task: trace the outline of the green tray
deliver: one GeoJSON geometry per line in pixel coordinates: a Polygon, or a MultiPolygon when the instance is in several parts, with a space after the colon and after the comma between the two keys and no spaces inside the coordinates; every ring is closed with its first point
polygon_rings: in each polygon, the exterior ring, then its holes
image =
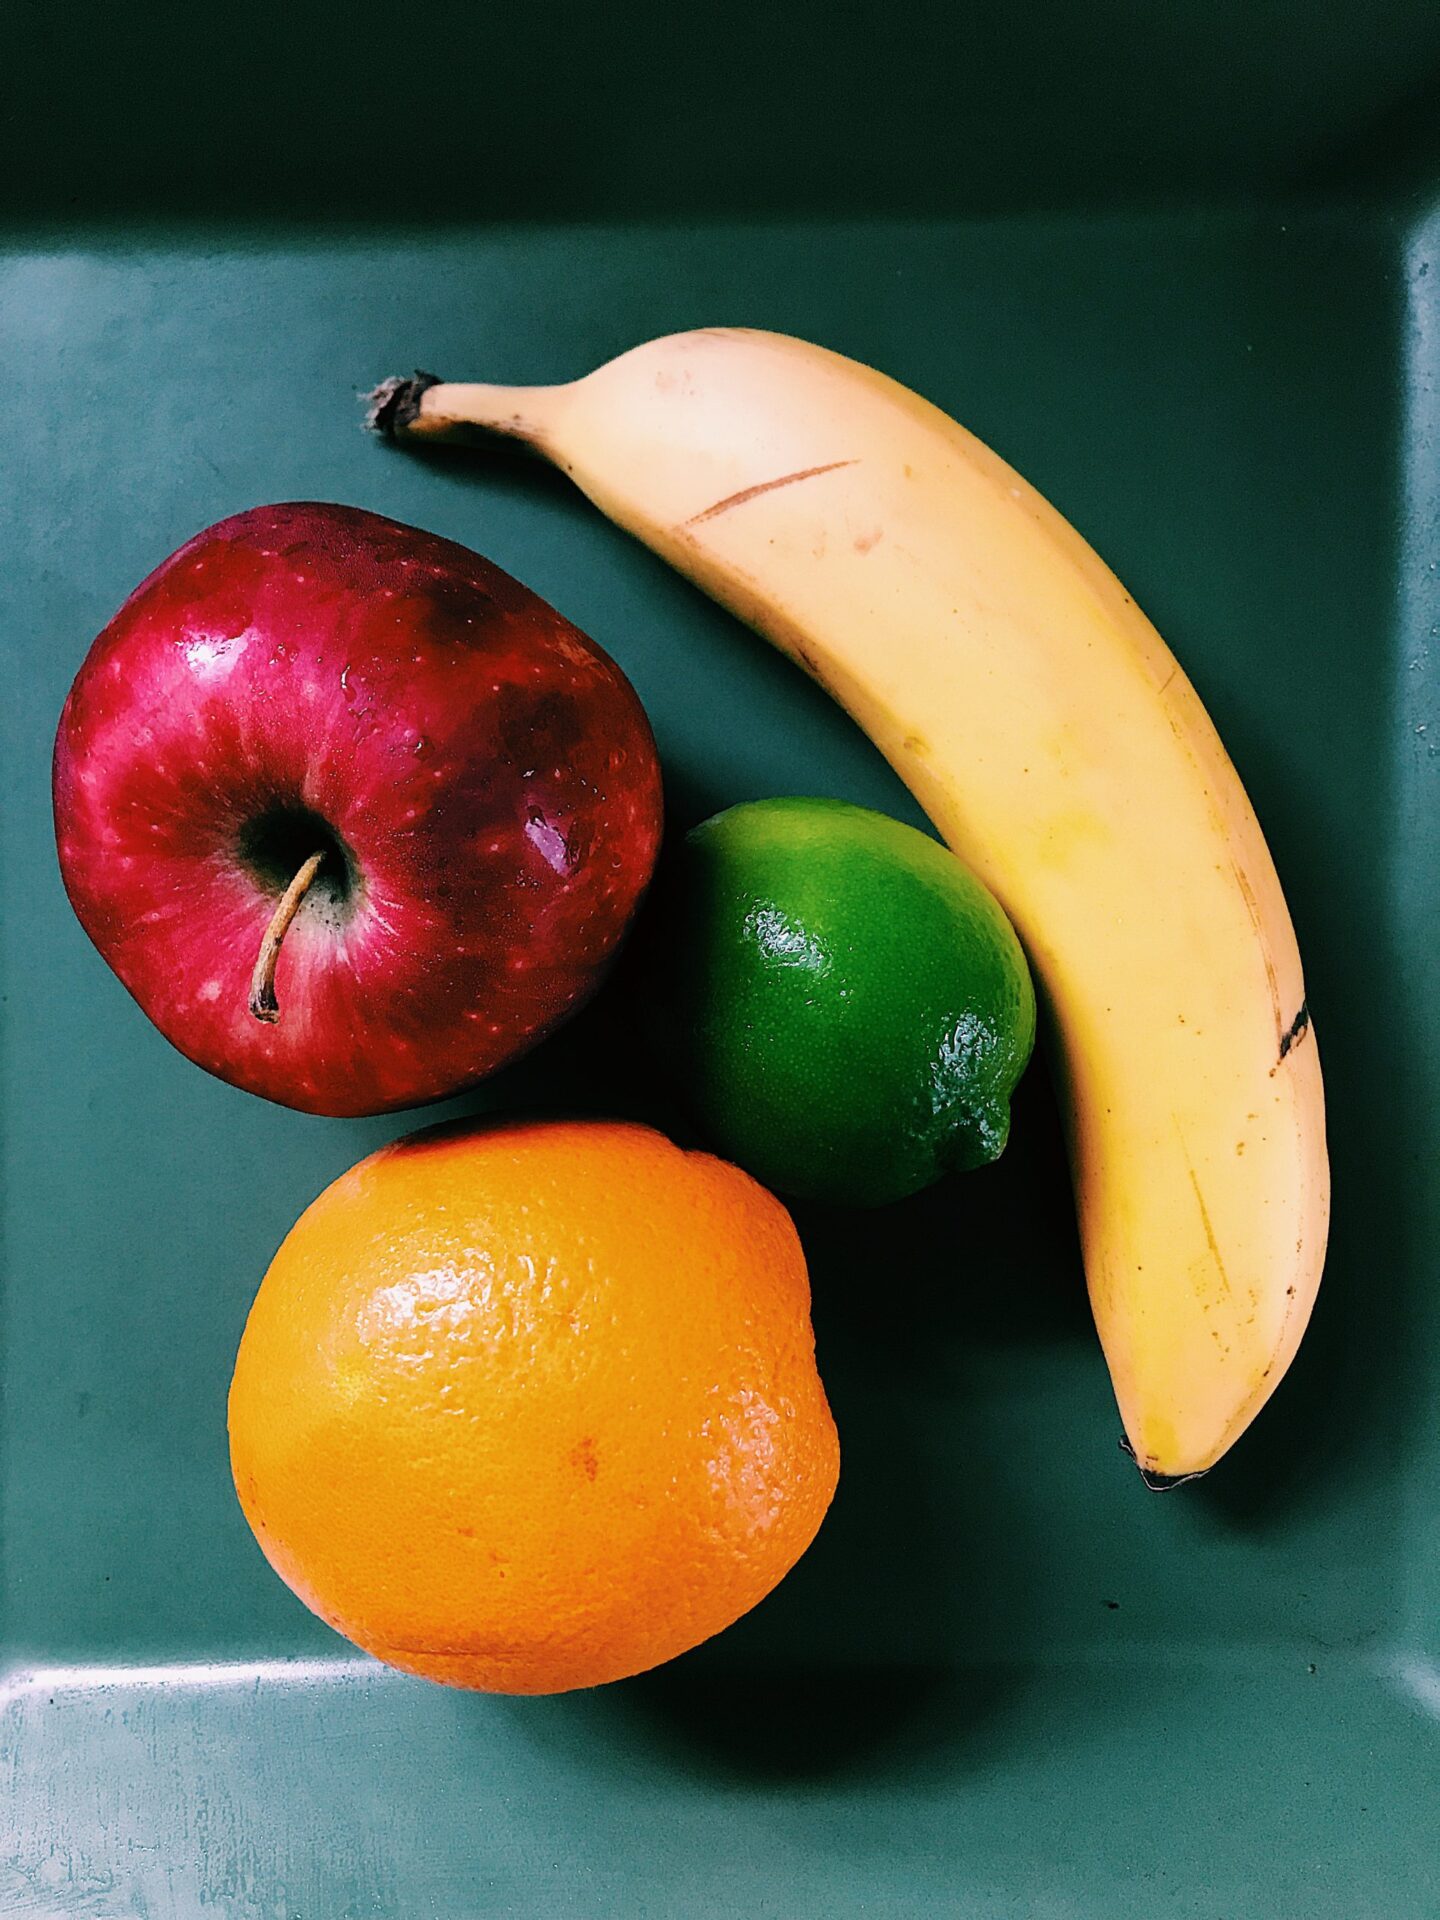
{"type": "MultiPolygon", "coordinates": [[[[468,1920],[477,1915],[991,1916],[1008,1920],[1428,1920],[1440,1912],[1440,1128],[1435,924],[1440,754],[1440,273],[1422,73],[1440,57],[1440,14],[1418,0],[1322,9],[1185,5],[886,10],[883,48],[815,7],[541,9],[522,31],[479,9],[409,9],[404,32],[298,1],[281,19],[166,7],[95,14],[80,58],[40,16],[10,66],[0,311],[7,418],[0,473],[3,1282],[0,1317],[0,1913],[119,1920],[468,1920]],[[62,897],[49,830],[49,747],[63,693],[91,638],[147,568],[203,523],[263,499],[336,498],[417,522],[485,550],[587,628],[631,673],[656,724],[677,825],[745,796],[826,791],[916,818],[888,768],[816,689],[538,468],[384,449],[361,434],[353,389],[417,360],[459,377],[558,380],[661,331],[717,321],[786,329],[879,364],[957,414],[1038,484],[1113,563],[1194,676],[1251,790],[1291,897],[1325,1056],[1336,1182],[1332,1256],[1310,1337],[1276,1400],[1221,1469],[1174,1495],[1148,1495],[1128,1461],[1084,1301],[1056,1115],[1042,1068],[1027,1078],[1003,1163],[881,1215],[798,1210],[813,1272],[820,1359],[845,1444],[841,1493],[815,1547],[773,1598],[723,1637],[655,1675],[591,1694],[528,1702],[459,1695],[386,1673],[330,1635],[265,1567],[231,1496],[223,1419],[229,1371],[251,1294],[281,1234],[319,1187],[403,1124],[324,1122],[271,1109],[196,1072],[149,1028],[87,943],[62,897]]],[[[467,1106],[667,1116],[610,997],[467,1106]]]]}

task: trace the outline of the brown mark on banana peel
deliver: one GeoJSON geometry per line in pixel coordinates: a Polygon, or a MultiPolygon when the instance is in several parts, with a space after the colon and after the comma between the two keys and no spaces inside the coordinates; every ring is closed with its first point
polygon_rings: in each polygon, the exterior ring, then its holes
{"type": "Polygon", "coordinates": [[[1283,1061],[1292,1049],[1301,1039],[1309,1027],[1310,1017],[1307,1002],[1303,1002],[1295,1018],[1282,1035],[1279,1046],[1279,1058],[1283,1061]]]}
{"type": "Polygon", "coordinates": [[[1195,1197],[1207,1243],[1226,1294],[1231,1295],[1233,1291],[1204,1198],[1202,1188],[1179,1126],[1179,1121],[1175,1119],[1176,1133],[1195,1197]]]}
{"type": "Polygon", "coordinates": [[[1237,861],[1232,863],[1232,872],[1259,944],[1274,1015],[1277,1038],[1282,1059],[1288,1048],[1279,991],[1278,977],[1269,943],[1265,933],[1256,896],[1248,878],[1237,861]]]}
{"type": "MultiPolygon", "coordinates": [[[[1272,1005],[1277,1045],[1284,1039],[1285,1027],[1276,968],[1253,887],[1238,861],[1231,860],[1231,872],[1242,898],[1258,943],[1272,1005]]],[[[1203,772],[1180,715],[1167,702],[1165,712],[1173,736],[1195,765],[1203,772]]],[[[1225,825],[1206,784],[1205,793],[1211,817],[1222,830],[1225,825]]],[[[1174,670],[1168,675],[1160,691],[1164,692],[1180,671],[1176,661],[1174,670]]],[[[1125,595],[1126,604],[1131,598],[1125,595]]]]}
{"type": "Polygon", "coordinates": [[[802,481],[857,464],[857,460],[849,459],[827,463],[796,471],[765,482],[755,484],[725,497],[685,521],[683,526],[690,527],[702,524],[744,505],[765,494],[802,481]]]}

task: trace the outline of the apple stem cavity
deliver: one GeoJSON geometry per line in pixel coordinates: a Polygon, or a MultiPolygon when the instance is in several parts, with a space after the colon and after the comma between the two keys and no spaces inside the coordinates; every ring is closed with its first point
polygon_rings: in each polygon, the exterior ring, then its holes
{"type": "Polygon", "coordinates": [[[321,849],[308,857],[294,875],[278,903],[266,928],[252,973],[249,996],[249,1012],[256,1020],[266,1024],[275,1024],[279,1020],[280,1010],[275,988],[275,978],[281,944],[326,856],[326,851],[321,849]]]}

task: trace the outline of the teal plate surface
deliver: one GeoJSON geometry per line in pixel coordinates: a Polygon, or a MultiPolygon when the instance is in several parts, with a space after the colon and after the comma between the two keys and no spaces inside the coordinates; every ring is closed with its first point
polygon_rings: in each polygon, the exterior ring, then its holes
{"type": "MultiPolygon", "coordinates": [[[[1435,644],[1440,616],[1440,232],[1416,191],[1235,196],[1217,163],[1168,211],[1105,206],[765,219],[305,230],[256,217],[125,227],[17,227],[0,267],[0,344],[10,381],[1,472],[3,1289],[0,1316],[0,1913],[120,1920],[679,1916],[995,1915],[998,1920],[1431,1920],[1440,1909],[1440,1215],[1435,644]],[[90,640],[136,580],[199,525],[263,499],[335,498],[422,524],[484,550],[588,629],[630,672],[655,722],[678,826],[742,797],[827,792],[917,819],[889,769],[813,687],[544,472],[518,463],[388,451],[360,433],[354,389],[416,360],[462,378],[560,380],[651,334],[716,321],[793,330],[882,366],[959,416],[1038,484],[1114,564],[1196,679],[1256,801],[1292,900],[1327,1070],[1335,1170],[1334,1248],[1310,1338],[1273,1405],[1221,1469],[1173,1496],[1148,1495],[1128,1462],[1084,1299],[1053,1100],[1041,1065],[1025,1081],[1004,1161],[884,1214],[797,1211],[812,1265],[820,1359],[845,1445],[840,1495],[815,1547],[777,1594],[725,1636],[656,1674],[592,1694],[528,1701],[457,1695],[384,1672],[328,1633],[267,1570],[232,1499],[223,1426],[228,1375],[250,1297],[281,1235],[322,1185],[404,1124],[325,1122],[269,1108],[193,1070],[151,1030],[87,943],[62,897],[49,830],[48,753],[63,693],[90,640]]],[[[621,1112],[674,1122],[632,1049],[621,978],[578,1023],[460,1109],[621,1112]]]]}

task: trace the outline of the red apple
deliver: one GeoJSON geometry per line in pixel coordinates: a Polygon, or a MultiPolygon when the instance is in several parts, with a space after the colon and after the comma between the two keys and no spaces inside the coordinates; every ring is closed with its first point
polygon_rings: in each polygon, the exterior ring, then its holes
{"type": "Polygon", "coordinates": [[[513,1058],[584,1001],[619,942],[652,870],[661,828],[661,789],[653,739],[636,694],[618,667],[577,629],[502,570],[457,544],[356,509],[318,503],[256,507],[201,532],[146,579],[92,646],[61,716],[53,767],[57,844],[66,889],[86,932],[142,1008],[180,1052],[222,1078],[285,1105],[332,1116],[376,1113],[451,1095],[513,1058]]]}

